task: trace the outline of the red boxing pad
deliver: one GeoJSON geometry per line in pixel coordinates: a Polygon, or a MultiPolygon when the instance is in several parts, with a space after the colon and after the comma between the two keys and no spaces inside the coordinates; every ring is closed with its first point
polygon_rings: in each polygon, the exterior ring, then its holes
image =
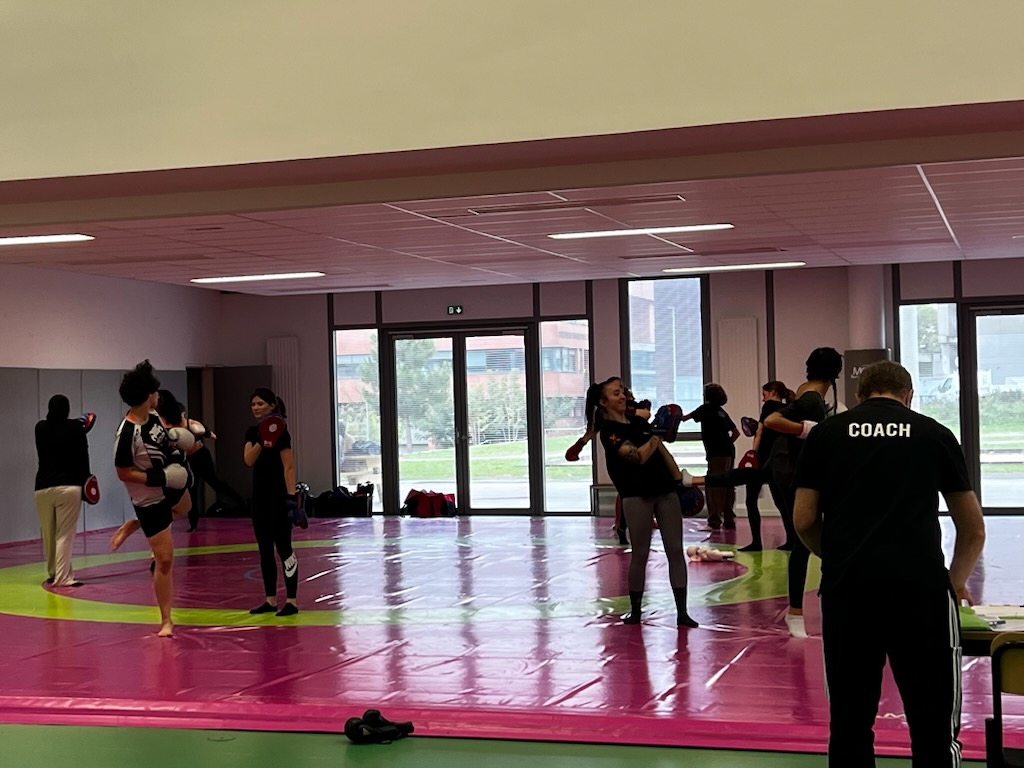
{"type": "Polygon", "coordinates": [[[82,488],[82,499],[92,506],[100,501],[100,491],[97,477],[91,474],[86,480],[82,488]]]}
{"type": "Polygon", "coordinates": [[[743,455],[738,463],[738,468],[757,468],[759,464],[756,451],[750,450],[743,455]]]}
{"type": "Polygon", "coordinates": [[[272,448],[283,434],[286,429],[286,424],[284,420],[281,416],[274,414],[270,414],[261,420],[259,426],[259,435],[263,448],[272,448]]]}

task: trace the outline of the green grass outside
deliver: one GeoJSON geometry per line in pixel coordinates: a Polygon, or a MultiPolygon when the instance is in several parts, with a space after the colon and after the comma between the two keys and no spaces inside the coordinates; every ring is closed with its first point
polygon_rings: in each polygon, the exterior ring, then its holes
{"type": "MultiPolygon", "coordinates": [[[[504,479],[521,479],[527,477],[527,445],[525,441],[501,443],[472,446],[470,450],[470,465],[472,476],[477,479],[499,480],[504,479]]],[[[400,475],[404,481],[433,480],[448,478],[454,479],[454,448],[447,448],[402,454],[400,475]]],[[[574,464],[565,462],[564,453],[575,438],[560,436],[548,438],[545,443],[545,477],[550,480],[590,482],[592,477],[591,464],[585,461],[574,464]]],[[[986,463],[984,473],[1002,475],[1024,473],[1024,463],[986,463]]],[[[685,453],[694,455],[695,463],[703,463],[702,449],[699,442],[685,445],[685,453]]],[[[995,447],[1006,449],[1007,445],[1003,443],[995,447]]]]}

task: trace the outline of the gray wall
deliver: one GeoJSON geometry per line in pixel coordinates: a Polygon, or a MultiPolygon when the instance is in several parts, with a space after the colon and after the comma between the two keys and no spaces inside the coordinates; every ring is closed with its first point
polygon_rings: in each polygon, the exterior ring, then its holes
{"type": "MultiPolygon", "coordinates": [[[[90,466],[100,483],[101,501],[95,506],[83,505],[78,531],[102,529],[119,525],[134,514],[123,486],[117,479],[113,464],[113,445],[115,432],[126,410],[117,392],[123,371],[0,368],[0,390],[3,394],[1,410],[10,438],[0,443],[0,480],[8,490],[6,509],[0,519],[0,543],[38,539],[40,535],[33,497],[37,460],[34,439],[34,425],[45,416],[49,397],[60,392],[70,399],[72,416],[85,411],[97,413],[96,423],[89,435],[90,466]]],[[[187,396],[185,371],[157,371],[162,387],[171,390],[183,402],[187,396]]]]}

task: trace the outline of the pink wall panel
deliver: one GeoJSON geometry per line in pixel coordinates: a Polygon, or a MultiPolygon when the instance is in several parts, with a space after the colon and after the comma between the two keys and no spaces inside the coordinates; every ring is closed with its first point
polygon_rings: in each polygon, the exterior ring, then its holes
{"type": "Polygon", "coordinates": [[[359,292],[357,293],[342,293],[334,294],[331,299],[333,303],[334,322],[337,327],[343,327],[349,325],[359,326],[375,323],[376,292],[359,292]]]}
{"type": "Polygon", "coordinates": [[[220,294],[215,291],[6,265],[0,267],[0,366],[7,367],[119,370],[128,368],[148,357],[158,370],[216,363],[220,294]]]}
{"type": "Polygon", "coordinates": [[[447,305],[461,305],[465,309],[460,322],[490,321],[533,316],[533,291],[532,284],[476,286],[454,286],[450,288],[383,292],[382,297],[383,323],[418,323],[429,322],[448,323],[454,319],[447,314],[447,305]]]}
{"type": "Polygon", "coordinates": [[[1003,259],[1001,260],[966,261],[962,264],[962,276],[963,296],[968,297],[999,296],[1019,296],[1024,294],[1024,261],[1017,259],[1003,259]]]}
{"type": "Polygon", "coordinates": [[[842,352],[849,345],[849,307],[846,268],[783,270],[775,273],[775,315],[777,366],[777,377],[794,389],[805,379],[805,361],[810,351],[819,346],[831,346],[842,352]]]}
{"type": "MultiPolygon", "coordinates": [[[[760,390],[744,387],[744,392],[733,382],[723,378],[721,360],[717,358],[720,348],[718,336],[718,325],[720,320],[732,318],[754,318],[756,322],[756,338],[757,357],[744,362],[753,370],[759,386],[767,380],[767,353],[765,290],[765,274],[761,272],[714,273],[710,279],[711,343],[713,368],[712,378],[722,384],[729,396],[729,404],[727,410],[737,422],[740,415],[758,415],[760,408],[760,390]]],[[[743,440],[744,450],[750,441],[743,440]]]]}
{"type": "Polygon", "coordinates": [[[573,282],[540,283],[540,314],[547,317],[554,316],[563,316],[576,314],[583,315],[586,310],[586,302],[585,281],[577,281],[573,282]]]}
{"type": "Polygon", "coordinates": [[[951,299],[954,293],[953,266],[952,262],[903,263],[899,268],[900,284],[900,298],[904,300],[933,299],[951,299]]]}

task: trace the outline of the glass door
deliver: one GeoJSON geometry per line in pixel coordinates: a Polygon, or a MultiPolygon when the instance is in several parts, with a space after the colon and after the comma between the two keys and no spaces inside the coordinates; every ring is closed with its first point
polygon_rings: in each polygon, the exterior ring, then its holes
{"type": "Polygon", "coordinates": [[[1024,306],[1005,307],[973,307],[971,313],[974,327],[975,385],[976,402],[972,403],[975,413],[981,500],[986,511],[1019,512],[1024,506],[1024,306]]]}
{"type": "Polygon", "coordinates": [[[459,431],[467,454],[467,500],[475,512],[489,512],[530,509],[530,438],[528,423],[525,332],[512,331],[496,335],[469,335],[464,338],[466,428],[459,431]]]}
{"type": "Polygon", "coordinates": [[[527,366],[527,329],[503,329],[496,331],[468,331],[393,335],[391,352],[394,381],[394,450],[399,505],[411,489],[454,494],[459,514],[530,511],[532,499],[538,496],[532,489],[540,482],[530,436],[540,417],[534,417],[528,396],[528,378],[535,378],[537,366],[527,366]]]}

